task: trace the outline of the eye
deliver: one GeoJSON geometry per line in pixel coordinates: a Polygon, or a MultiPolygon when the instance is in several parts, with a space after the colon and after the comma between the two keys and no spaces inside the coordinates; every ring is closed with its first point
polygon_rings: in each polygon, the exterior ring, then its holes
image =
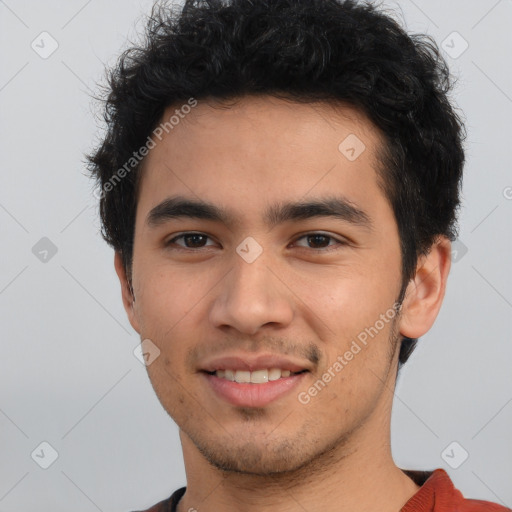
{"type": "MultiPolygon", "coordinates": [[[[347,245],[347,242],[336,238],[327,234],[319,232],[314,232],[302,236],[296,239],[295,246],[312,249],[318,252],[327,252],[338,249],[341,246],[347,245]],[[297,241],[306,240],[306,245],[298,244],[297,241]]],[[[199,249],[214,246],[216,243],[207,244],[207,240],[213,240],[209,236],[203,233],[195,232],[186,232],[172,238],[165,243],[166,246],[176,246],[183,249],[199,249]],[[183,242],[178,243],[179,240],[183,242]]]]}
{"type": "Polygon", "coordinates": [[[297,241],[305,239],[308,246],[299,245],[299,247],[305,247],[325,252],[327,252],[334,249],[334,250],[341,246],[347,245],[347,242],[334,238],[333,236],[318,232],[319,233],[311,233],[304,235],[297,239],[296,244],[297,241]],[[330,242],[334,242],[334,244],[330,244],[330,242]]]}
{"type": "Polygon", "coordinates": [[[205,243],[210,237],[202,233],[188,232],[179,235],[167,241],[165,245],[168,246],[172,245],[176,245],[185,249],[194,249],[211,246],[212,245],[205,245],[205,243]],[[183,239],[184,245],[176,241],[183,239]]]}

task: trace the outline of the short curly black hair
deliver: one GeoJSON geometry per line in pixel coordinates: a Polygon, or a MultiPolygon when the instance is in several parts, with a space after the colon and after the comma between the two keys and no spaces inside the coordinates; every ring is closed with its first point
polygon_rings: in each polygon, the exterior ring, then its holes
{"type": "MultiPolygon", "coordinates": [[[[104,112],[107,132],[93,153],[88,156],[89,170],[100,186],[100,210],[103,238],[121,255],[129,277],[131,269],[140,162],[134,159],[134,150],[143,147],[149,136],[160,122],[167,107],[207,98],[228,100],[250,95],[268,95],[300,102],[322,101],[349,104],[365,114],[382,133],[384,142],[380,152],[379,181],[393,209],[400,237],[402,260],[402,301],[407,283],[414,275],[418,257],[427,252],[437,237],[443,234],[453,241],[456,237],[456,221],[462,181],[464,125],[448,97],[454,82],[433,38],[422,34],[408,35],[393,18],[371,3],[359,3],[353,0],[186,0],[179,11],[162,1],[153,6],[142,44],[124,51],[114,68],[108,71],[108,84],[104,112]]],[[[400,366],[407,360],[416,343],[416,339],[402,338],[399,357],[400,366]]]]}

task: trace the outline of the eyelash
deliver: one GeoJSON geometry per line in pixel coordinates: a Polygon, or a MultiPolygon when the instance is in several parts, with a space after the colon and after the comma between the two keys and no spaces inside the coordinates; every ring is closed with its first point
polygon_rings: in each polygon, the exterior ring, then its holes
{"type": "MultiPolygon", "coordinates": [[[[295,242],[304,238],[315,236],[321,236],[334,241],[338,243],[333,246],[328,246],[324,248],[314,249],[316,248],[308,248],[316,252],[330,252],[348,244],[346,241],[340,240],[330,235],[320,232],[311,232],[300,236],[295,241],[295,242]]],[[[176,240],[184,238],[191,235],[199,235],[211,239],[211,237],[203,233],[199,232],[185,232],[171,239],[165,243],[165,246],[168,247],[174,244],[176,240]]],[[[196,252],[201,249],[203,249],[206,247],[192,248],[184,247],[178,245],[178,250],[189,251],[196,252]]],[[[300,247],[304,249],[309,249],[306,247],[300,247]]]]}

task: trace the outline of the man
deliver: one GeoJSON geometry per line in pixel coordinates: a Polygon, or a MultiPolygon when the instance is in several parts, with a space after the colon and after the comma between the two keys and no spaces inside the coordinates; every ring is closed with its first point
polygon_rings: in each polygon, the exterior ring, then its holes
{"type": "Polygon", "coordinates": [[[188,483],[150,511],[354,511],[502,511],[500,505],[464,499],[443,470],[420,472],[400,470],[392,460],[389,422],[398,367],[406,362],[417,340],[432,327],[445,294],[464,159],[462,123],[447,99],[450,77],[434,43],[425,37],[410,38],[392,19],[370,6],[342,0],[187,1],[181,14],[162,7],[153,9],[144,46],[126,52],[112,73],[106,108],[107,133],[89,162],[99,185],[104,238],[115,248],[115,267],[122,286],[123,302],[133,328],[140,334],[150,379],[161,404],[179,426],[188,483]]]}

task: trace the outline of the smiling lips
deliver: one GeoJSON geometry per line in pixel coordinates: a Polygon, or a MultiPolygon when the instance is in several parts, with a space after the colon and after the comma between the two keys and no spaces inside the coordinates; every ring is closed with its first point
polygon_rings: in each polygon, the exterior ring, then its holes
{"type": "MultiPolygon", "coordinates": [[[[217,370],[215,373],[216,377],[239,383],[249,383],[260,384],[277,380],[283,377],[289,377],[291,374],[290,370],[285,370],[278,368],[272,368],[270,369],[264,369],[252,371],[240,370],[217,370]]],[[[299,373],[298,371],[293,374],[299,373]]]]}
{"type": "Polygon", "coordinates": [[[209,385],[216,395],[233,405],[247,407],[262,407],[286,394],[300,382],[310,370],[305,365],[297,363],[281,356],[267,355],[255,356],[231,356],[215,359],[204,365],[201,371],[209,385]]]}
{"type": "Polygon", "coordinates": [[[310,365],[299,362],[287,357],[270,354],[263,354],[256,356],[253,354],[242,354],[238,355],[233,355],[218,357],[204,363],[200,368],[200,370],[210,373],[216,372],[218,370],[247,371],[251,372],[260,371],[264,369],[280,369],[282,372],[287,370],[291,373],[296,373],[311,369],[310,365]]]}

